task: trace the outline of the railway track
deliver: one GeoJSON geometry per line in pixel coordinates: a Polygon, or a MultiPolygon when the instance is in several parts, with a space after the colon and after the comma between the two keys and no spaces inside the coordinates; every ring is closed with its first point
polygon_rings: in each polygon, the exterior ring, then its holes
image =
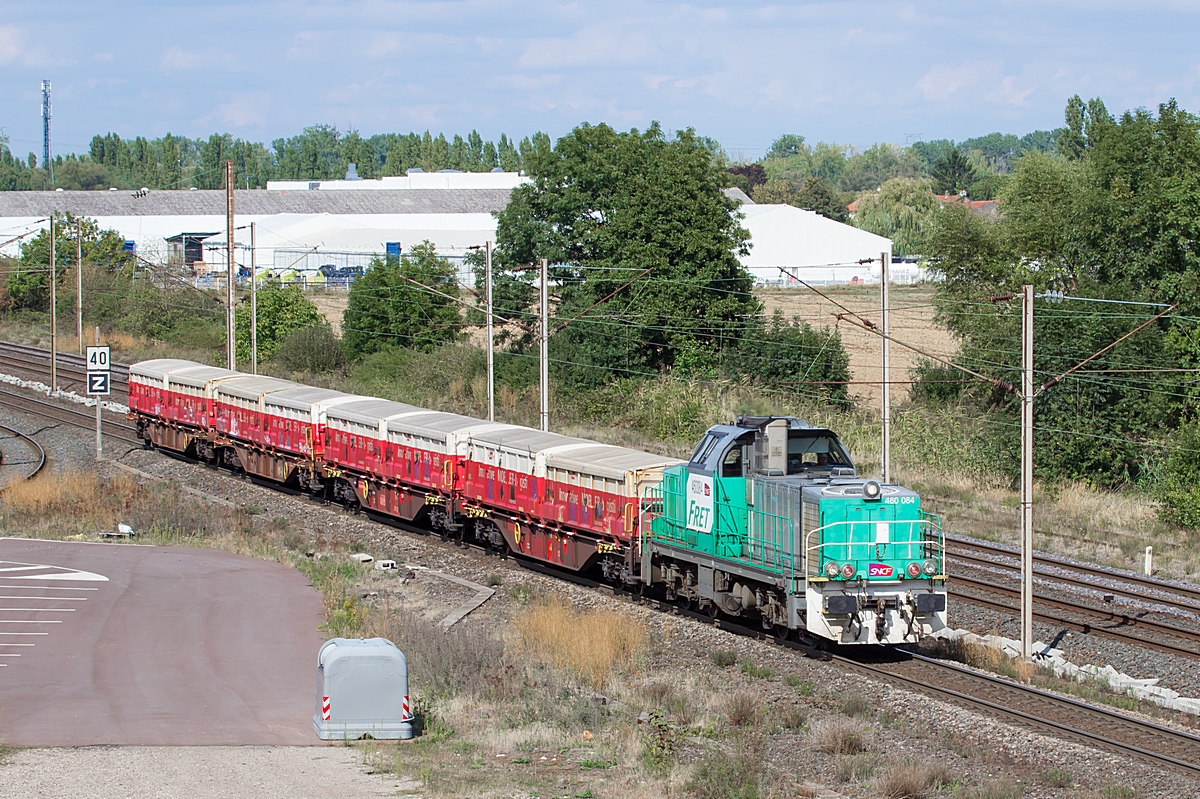
{"type": "MultiPolygon", "coordinates": [[[[0,405],[69,425],[90,430],[95,429],[95,416],[92,410],[81,410],[50,400],[0,389],[0,405]]],[[[139,445],[143,443],[137,436],[136,427],[125,423],[102,417],[102,431],[106,438],[119,440],[127,443],[139,445]]]]}
{"type": "MultiPolygon", "coordinates": [[[[1047,580],[1145,602],[1149,601],[1192,613],[1200,612],[1200,588],[1176,585],[1156,578],[1111,570],[1087,564],[1082,564],[1043,554],[1035,554],[1034,564],[1035,574],[1047,580]]],[[[960,562],[976,566],[1019,571],[1020,552],[1011,548],[946,535],[949,556],[960,562]]]]}
{"type": "MultiPolygon", "coordinates": [[[[906,651],[875,648],[848,655],[832,652],[797,641],[779,641],[769,633],[722,618],[714,620],[702,612],[689,610],[662,599],[630,595],[632,600],[746,637],[772,641],[789,650],[835,663],[850,671],[1049,734],[1200,778],[1200,736],[958,665],[906,651]]],[[[608,584],[578,575],[567,575],[539,563],[515,557],[521,567],[609,594],[621,593],[608,584]]]]}
{"type": "Polygon", "coordinates": [[[912,689],[954,704],[1024,725],[1057,737],[1064,737],[1089,746],[1129,756],[1145,762],[1193,776],[1200,776],[1200,737],[1162,725],[1016,682],[917,654],[901,652],[901,659],[881,664],[838,656],[833,659],[845,668],[912,689]]]}
{"type": "MultiPolygon", "coordinates": [[[[0,342],[0,372],[48,383],[50,378],[50,352],[41,348],[9,342],[0,342]]],[[[86,366],[84,356],[59,351],[56,356],[59,388],[83,392],[86,387],[86,366]]],[[[129,365],[112,363],[110,374],[112,399],[122,402],[128,397],[129,365]]]]}
{"type": "MultiPolygon", "coordinates": [[[[1037,620],[1085,634],[1093,634],[1175,655],[1200,660],[1200,647],[1155,640],[1133,633],[1132,629],[1144,630],[1172,638],[1200,642],[1200,632],[1170,624],[1115,611],[1108,611],[1066,600],[1035,594],[1033,615],[1037,620]],[[1050,608],[1094,619],[1097,623],[1089,623],[1058,614],[1048,612],[1043,608],[1050,608]]],[[[951,595],[953,599],[1016,615],[1020,613],[1020,589],[955,574],[951,577],[951,595]],[[1014,599],[1013,603],[1004,602],[954,590],[957,585],[1014,599]]]]}
{"type": "Polygon", "coordinates": [[[15,458],[10,447],[0,448],[0,492],[16,483],[33,478],[39,474],[46,465],[46,454],[44,448],[30,435],[6,425],[0,425],[0,442],[19,441],[31,456],[23,459],[15,458]],[[22,466],[26,468],[22,474],[11,470],[20,470],[22,466]]]}

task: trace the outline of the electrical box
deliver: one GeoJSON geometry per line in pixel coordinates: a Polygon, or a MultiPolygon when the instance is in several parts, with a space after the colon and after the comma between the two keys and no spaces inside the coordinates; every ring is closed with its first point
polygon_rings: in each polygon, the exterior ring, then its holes
{"type": "Polygon", "coordinates": [[[323,644],[318,653],[318,685],[317,708],[313,723],[314,729],[321,740],[340,740],[357,739],[369,736],[376,739],[409,739],[413,737],[413,718],[408,689],[408,671],[405,656],[392,642],[382,638],[362,639],[333,638],[323,644]]]}

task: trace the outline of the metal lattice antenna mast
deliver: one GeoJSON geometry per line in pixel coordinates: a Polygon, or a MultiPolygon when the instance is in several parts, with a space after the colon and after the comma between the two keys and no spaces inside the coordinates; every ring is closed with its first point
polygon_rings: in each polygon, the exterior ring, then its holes
{"type": "Polygon", "coordinates": [[[44,79],[41,84],[42,90],[42,108],[43,134],[43,154],[42,167],[49,172],[52,185],[53,183],[53,174],[51,158],[51,119],[52,115],[51,98],[51,82],[44,79]]]}

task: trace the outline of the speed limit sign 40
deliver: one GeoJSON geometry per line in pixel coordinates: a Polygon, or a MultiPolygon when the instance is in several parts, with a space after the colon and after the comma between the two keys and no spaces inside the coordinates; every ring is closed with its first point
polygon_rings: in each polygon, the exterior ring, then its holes
{"type": "Polygon", "coordinates": [[[86,370],[90,372],[110,371],[110,350],[109,346],[88,346],[86,349],[86,370]]]}

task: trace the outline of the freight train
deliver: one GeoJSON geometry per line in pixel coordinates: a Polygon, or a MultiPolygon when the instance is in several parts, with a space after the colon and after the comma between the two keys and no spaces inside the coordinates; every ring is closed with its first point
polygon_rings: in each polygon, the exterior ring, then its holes
{"type": "Polygon", "coordinates": [[[132,365],[129,380],[129,412],[146,444],[287,486],[358,511],[419,526],[450,538],[541,562],[569,572],[592,574],[617,586],[671,600],[717,617],[723,615],[757,624],[783,638],[799,631],[810,638],[846,644],[893,644],[916,641],[946,626],[945,544],[938,518],[921,510],[919,496],[910,490],[859,477],[848,453],[834,433],[791,417],[747,417],[708,430],[687,462],[622,447],[173,359],[157,359],[132,365]]]}

